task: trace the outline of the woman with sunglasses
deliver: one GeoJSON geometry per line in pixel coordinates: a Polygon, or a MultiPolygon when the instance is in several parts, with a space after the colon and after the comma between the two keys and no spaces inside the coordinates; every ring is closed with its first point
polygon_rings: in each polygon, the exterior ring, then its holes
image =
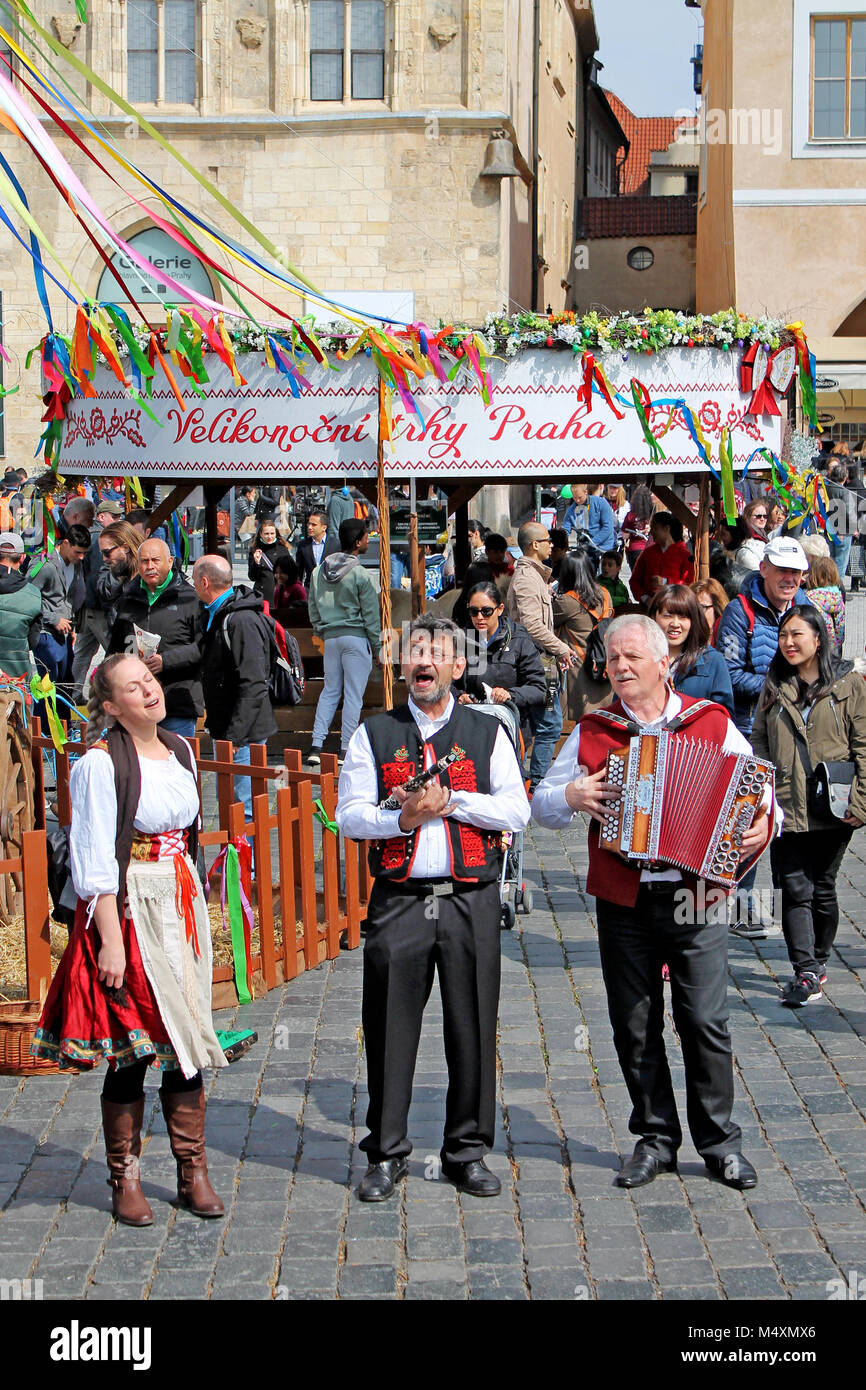
{"type": "Polygon", "coordinates": [[[739,520],[739,530],[743,540],[736,552],[736,564],[737,570],[743,578],[750,572],[758,569],[764,557],[764,548],[767,542],[770,503],[766,497],[760,497],[747,503],[739,520]]]}
{"type": "Polygon", "coordinates": [[[709,645],[714,645],[714,638],[717,625],[722,613],[730,601],[724,587],[717,579],[711,578],[703,580],[696,581],[689,586],[696,597],[703,613],[710,633],[709,645]]]}
{"type": "Polygon", "coordinates": [[[771,849],[774,884],[782,890],[782,930],[795,976],[783,990],[781,1003],[797,1008],[820,999],[827,979],[827,963],[838,928],[839,910],[835,880],[853,831],[866,823],[866,684],[850,662],[834,660],[827,626],[821,612],[809,603],[790,608],[778,622],[778,650],[769,667],[750,736],[755,754],[776,764],[776,795],[784,813],[783,830],[771,849]],[[812,771],[821,762],[853,762],[855,772],[845,818],[818,818],[809,795],[812,771]]]}
{"type": "Polygon", "coordinates": [[[546,697],[546,681],[539,653],[531,637],[522,625],[505,616],[503,595],[493,582],[476,584],[468,594],[467,668],[455,685],[459,703],[469,703],[492,700],[496,703],[514,702],[520,715],[521,726],[525,734],[533,709],[539,711],[546,697]]]}

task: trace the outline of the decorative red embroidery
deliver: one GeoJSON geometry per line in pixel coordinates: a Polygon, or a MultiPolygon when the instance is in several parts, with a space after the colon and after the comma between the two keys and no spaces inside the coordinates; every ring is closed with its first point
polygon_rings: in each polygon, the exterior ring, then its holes
{"type": "Polygon", "coordinates": [[[415,775],[415,763],[411,761],[397,761],[382,764],[382,779],[389,794],[395,787],[404,785],[409,778],[415,775]]]}
{"type": "Polygon", "coordinates": [[[392,839],[385,842],[382,851],[382,872],[401,867],[406,862],[406,851],[407,841],[403,839],[392,839]]]}
{"type": "Polygon", "coordinates": [[[446,775],[452,788],[456,791],[462,791],[473,792],[477,791],[477,780],[474,762],[468,759],[454,762],[448,769],[446,775]]]}
{"type": "Polygon", "coordinates": [[[484,842],[484,838],[481,832],[475,828],[459,822],[459,833],[464,863],[467,868],[483,867],[486,860],[484,842]]]}

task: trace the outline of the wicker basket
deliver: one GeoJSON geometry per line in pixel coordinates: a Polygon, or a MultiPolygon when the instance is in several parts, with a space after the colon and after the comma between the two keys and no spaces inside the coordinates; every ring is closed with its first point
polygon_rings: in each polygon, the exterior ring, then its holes
{"type": "Polygon", "coordinates": [[[56,1073],[59,1069],[56,1062],[30,1056],[30,1047],[35,1037],[41,1012],[41,1005],[35,1001],[2,1001],[0,1005],[0,1074],[26,1075],[56,1073]]]}

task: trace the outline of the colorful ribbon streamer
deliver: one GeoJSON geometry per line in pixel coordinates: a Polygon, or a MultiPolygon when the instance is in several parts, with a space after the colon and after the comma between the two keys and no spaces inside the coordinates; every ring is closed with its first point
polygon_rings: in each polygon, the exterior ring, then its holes
{"type": "Polygon", "coordinates": [[[220,850],[208,877],[208,893],[210,889],[210,878],[216,871],[221,870],[220,903],[223,925],[228,927],[231,939],[235,984],[240,1004],[252,1003],[252,971],[251,937],[255,918],[250,904],[252,848],[246,837],[242,836],[229,843],[220,850]],[[226,903],[228,903],[228,923],[226,919],[226,903]]]}
{"type": "Polygon", "coordinates": [[[34,675],[30,680],[29,688],[34,701],[43,703],[47,717],[50,735],[56,751],[61,754],[64,748],[69,741],[63,730],[56,706],[57,698],[56,686],[47,673],[40,678],[34,675]]]}

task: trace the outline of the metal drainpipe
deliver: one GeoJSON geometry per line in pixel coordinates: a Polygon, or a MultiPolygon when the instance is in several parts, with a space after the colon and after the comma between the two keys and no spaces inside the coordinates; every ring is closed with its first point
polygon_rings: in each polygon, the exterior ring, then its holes
{"type": "Polygon", "coordinates": [[[534,34],[532,132],[533,145],[532,228],[531,300],[530,309],[535,313],[538,309],[538,278],[539,230],[538,226],[539,208],[538,186],[539,180],[539,150],[538,127],[540,56],[540,0],[534,0],[534,34]]]}

